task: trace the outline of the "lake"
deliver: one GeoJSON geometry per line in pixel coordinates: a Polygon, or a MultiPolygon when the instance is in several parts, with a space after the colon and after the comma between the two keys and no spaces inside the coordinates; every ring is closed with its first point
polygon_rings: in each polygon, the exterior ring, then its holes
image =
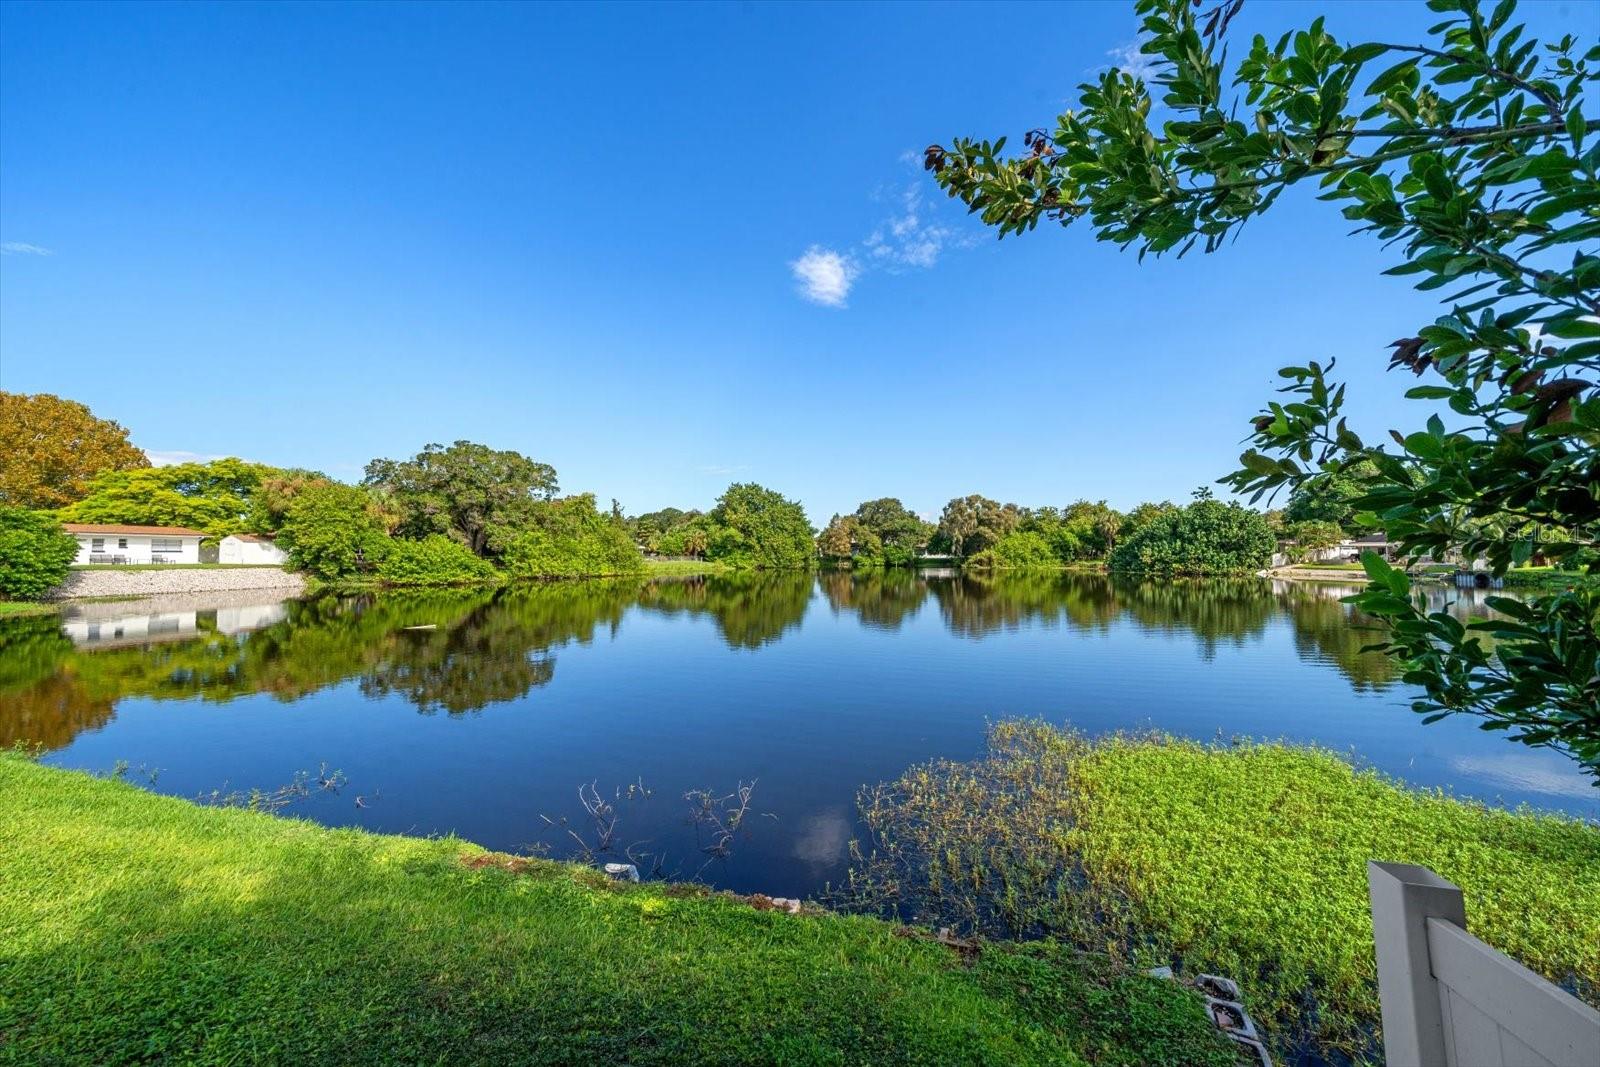
{"type": "MultiPolygon", "coordinates": [[[[856,791],[933,757],[969,758],[982,752],[986,722],[1011,715],[1040,717],[1090,733],[1156,728],[1200,739],[1281,738],[1330,746],[1408,782],[1490,800],[1600,816],[1600,797],[1564,755],[1514,745],[1462,718],[1423,727],[1389,661],[1360,649],[1379,635],[1339,599],[1355,587],[1249,580],[1136,582],[1089,574],[972,576],[897,571],[538,585],[485,593],[423,593],[263,602],[261,593],[72,606],[63,617],[0,620],[0,744],[41,743],[48,763],[111,773],[178,796],[277,788],[325,766],[345,776],[337,792],[314,789],[285,813],[388,832],[459,835],[499,850],[541,849],[563,858],[600,835],[580,796],[612,804],[614,853],[627,849],[666,876],[695,877],[737,891],[803,897],[838,882],[848,862],[856,791]],[[737,787],[753,783],[745,820],[720,856],[717,829],[684,796],[707,790],[725,826],[737,787]]],[[[1481,592],[1439,588],[1428,594],[1462,617],[1485,614],[1481,592]]]]}

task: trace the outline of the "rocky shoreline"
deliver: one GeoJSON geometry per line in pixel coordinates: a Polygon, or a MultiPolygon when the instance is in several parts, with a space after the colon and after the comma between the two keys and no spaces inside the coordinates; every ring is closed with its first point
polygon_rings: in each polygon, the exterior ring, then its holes
{"type": "Polygon", "coordinates": [[[52,592],[50,599],[55,601],[108,597],[125,598],[240,590],[268,590],[287,596],[297,595],[305,591],[306,581],[302,575],[275,566],[241,567],[203,568],[202,567],[140,570],[83,569],[70,572],[66,580],[52,592]]]}

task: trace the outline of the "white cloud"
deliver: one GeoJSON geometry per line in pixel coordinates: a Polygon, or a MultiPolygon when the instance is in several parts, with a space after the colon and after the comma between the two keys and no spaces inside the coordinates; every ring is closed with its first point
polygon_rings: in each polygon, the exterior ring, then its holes
{"type": "Polygon", "coordinates": [[[1450,766],[1457,774],[1480,779],[1500,787],[1580,799],[1591,798],[1595,788],[1584,775],[1573,769],[1565,757],[1550,758],[1532,753],[1513,753],[1494,756],[1454,756],[1449,759],[1450,766]]]}
{"type": "Polygon", "coordinates": [[[23,242],[9,241],[0,243],[0,254],[9,255],[15,254],[20,255],[50,256],[54,254],[51,249],[23,242]]]}
{"type": "Polygon", "coordinates": [[[861,269],[851,256],[813,244],[801,257],[789,264],[801,295],[812,302],[828,307],[841,308],[847,306],[847,298],[861,269]]]}
{"type": "Polygon", "coordinates": [[[1111,67],[1141,79],[1147,79],[1154,73],[1158,57],[1142,53],[1139,48],[1149,39],[1144,34],[1132,41],[1120,45],[1108,51],[1107,55],[1113,59],[1111,67]]]}
{"type": "Polygon", "coordinates": [[[891,269],[917,268],[922,269],[930,268],[936,264],[945,247],[955,240],[954,230],[923,219],[922,189],[920,185],[912,185],[901,195],[903,211],[887,220],[866,239],[865,246],[872,260],[891,269]]]}
{"type": "Polygon", "coordinates": [[[188,463],[204,463],[228,457],[222,455],[202,454],[190,451],[178,450],[157,450],[145,449],[145,454],[153,466],[160,467],[188,463]]]}
{"type": "Polygon", "coordinates": [[[749,464],[707,464],[698,468],[702,473],[720,476],[729,476],[749,469],[749,464]]]}

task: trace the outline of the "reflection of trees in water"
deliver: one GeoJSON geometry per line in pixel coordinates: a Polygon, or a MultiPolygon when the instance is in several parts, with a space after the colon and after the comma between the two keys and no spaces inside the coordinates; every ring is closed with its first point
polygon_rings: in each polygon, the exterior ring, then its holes
{"type": "Polygon", "coordinates": [[[863,625],[879,629],[898,630],[906,618],[916,612],[928,597],[929,584],[905,567],[854,571],[832,571],[823,573],[818,581],[835,615],[848,611],[854,613],[863,625]]]}
{"type": "Polygon", "coordinates": [[[1218,644],[1226,643],[1239,646],[1263,634],[1276,608],[1267,584],[1261,580],[1178,578],[1162,581],[1140,581],[1120,576],[1110,580],[1120,607],[1144,629],[1173,634],[1192,633],[1199,641],[1203,659],[1213,660],[1218,644]]]}
{"type": "Polygon", "coordinates": [[[1361,652],[1362,648],[1384,640],[1387,632],[1378,621],[1341,602],[1341,598],[1360,589],[1340,586],[1330,587],[1307,583],[1284,582],[1276,593],[1277,600],[1292,624],[1296,650],[1304,657],[1330,662],[1347,677],[1357,691],[1385,689],[1397,681],[1403,672],[1395,660],[1379,652],[1361,652]]]}
{"type": "Polygon", "coordinates": [[[229,636],[207,628],[193,639],[94,650],[78,649],[61,633],[58,620],[13,620],[0,626],[0,739],[38,741],[50,747],[64,746],[82,729],[101,726],[111,717],[116,700],[130,696],[222,702],[262,692],[288,702],[355,677],[368,696],[399,694],[426,713],[442,709],[454,715],[517,698],[554,677],[552,649],[574,641],[588,643],[601,625],[614,630],[637,591],[637,583],[566,583],[488,593],[437,593],[321,598],[289,604],[285,620],[251,633],[229,636]]]}
{"type": "Polygon", "coordinates": [[[807,572],[720,575],[648,583],[639,593],[638,602],[644,609],[667,615],[710,615],[729,647],[752,650],[779,639],[785,632],[800,625],[813,593],[813,577],[807,572]]]}
{"type": "MultiPolygon", "coordinates": [[[[81,731],[104,726],[121,697],[225,701],[260,692],[288,702],[354,678],[369,697],[397,695],[425,712],[466,713],[518,698],[553,680],[556,649],[572,642],[589,643],[601,628],[614,632],[630,606],[667,615],[708,615],[730,648],[754,650],[800,626],[814,591],[811,574],[716,575],[682,581],[560,582],[489,592],[438,592],[320,598],[288,604],[284,620],[247,634],[222,634],[204,611],[194,638],[92,650],[75,648],[53,617],[0,620],[0,745],[30,740],[59,748],[81,731]]],[[[1123,620],[1150,631],[1196,636],[1208,658],[1220,641],[1238,644],[1258,638],[1276,612],[1287,616],[1300,655],[1337,667],[1359,689],[1388,687],[1398,680],[1397,664],[1377,653],[1359,651],[1382,635],[1339,598],[1356,587],[1195,579],[1143,582],[1083,573],[933,577],[894,570],[826,573],[819,584],[833,611],[854,613],[864,626],[898,630],[932,595],[950,632],[975,639],[1027,625],[1103,631],[1123,620]]],[[[1462,620],[1488,615],[1484,594],[1432,586],[1424,592],[1433,611],[1446,606],[1462,620]]]]}
{"type": "Polygon", "coordinates": [[[1102,629],[1116,616],[1115,603],[1106,581],[1101,577],[1052,572],[999,573],[983,576],[969,574],[947,579],[933,579],[928,581],[947,627],[956,634],[977,638],[1000,631],[1019,629],[1023,624],[1049,626],[1067,625],[1077,629],[1102,629]]]}

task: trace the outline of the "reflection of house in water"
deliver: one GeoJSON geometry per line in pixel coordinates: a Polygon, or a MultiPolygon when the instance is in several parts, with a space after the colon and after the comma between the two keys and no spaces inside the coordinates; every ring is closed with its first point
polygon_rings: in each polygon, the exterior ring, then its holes
{"type": "Polygon", "coordinates": [[[126,614],[111,618],[69,618],[63,621],[63,631],[78,647],[116,647],[192,637],[198,630],[197,611],[136,614],[126,614]]]}
{"type": "Polygon", "coordinates": [[[215,607],[216,598],[170,597],[142,600],[136,603],[89,603],[70,606],[62,623],[63,632],[78,648],[97,649],[133,646],[193,638],[203,633],[243,634],[275,624],[287,618],[285,602],[229,604],[215,607]]]}

